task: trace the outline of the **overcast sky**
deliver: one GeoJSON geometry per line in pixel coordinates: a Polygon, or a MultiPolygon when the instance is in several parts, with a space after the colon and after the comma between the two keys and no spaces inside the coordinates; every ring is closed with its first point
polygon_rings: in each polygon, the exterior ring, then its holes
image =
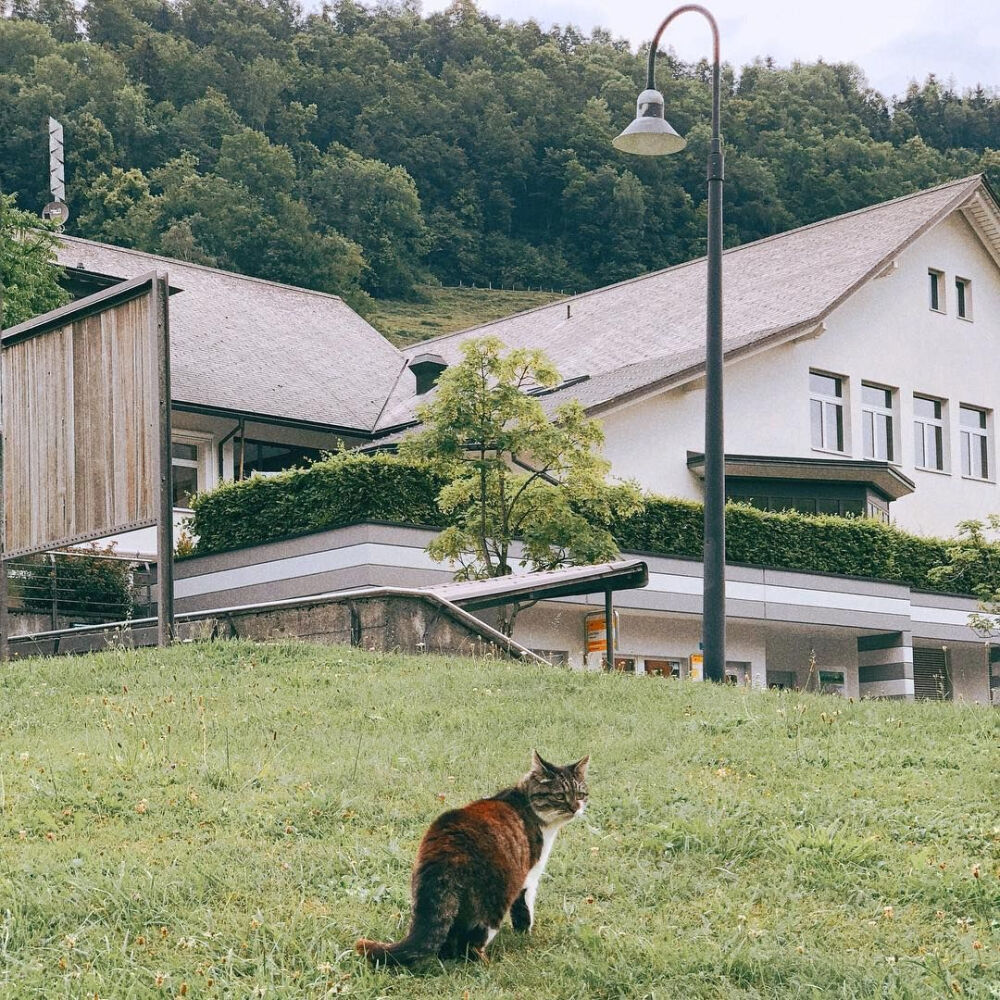
{"type": "MultiPolygon", "coordinates": [[[[758,56],[771,55],[782,66],[796,60],[851,61],[861,66],[871,84],[887,96],[902,95],[911,79],[921,83],[930,71],[944,81],[952,77],[959,90],[979,84],[1000,89],[1000,0],[842,0],[824,3],[808,0],[709,0],[704,4],[719,21],[723,59],[739,67],[758,56]]],[[[519,20],[533,18],[545,26],[572,23],[588,33],[595,25],[609,29],[615,37],[626,37],[636,47],[649,40],[660,22],[678,4],[633,0],[477,0],[478,7],[493,15],[519,20]]],[[[697,13],[685,13],[670,25],[661,44],[672,48],[687,62],[711,54],[709,26],[697,13]]],[[[449,0],[424,0],[424,13],[446,8],[449,0]]]]}

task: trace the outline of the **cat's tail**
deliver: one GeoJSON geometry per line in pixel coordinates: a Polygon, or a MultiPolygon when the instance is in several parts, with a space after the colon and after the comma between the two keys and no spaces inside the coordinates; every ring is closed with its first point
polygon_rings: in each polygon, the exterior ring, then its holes
{"type": "Polygon", "coordinates": [[[405,938],[393,943],[361,939],[356,942],[355,950],[374,964],[395,965],[410,965],[423,958],[438,954],[447,940],[459,909],[459,901],[456,892],[428,892],[418,892],[410,929],[405,938]]]}

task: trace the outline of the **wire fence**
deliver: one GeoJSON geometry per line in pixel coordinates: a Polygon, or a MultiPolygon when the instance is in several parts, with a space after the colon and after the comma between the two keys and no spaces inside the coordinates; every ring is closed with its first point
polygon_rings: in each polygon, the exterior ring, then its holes
{"type": "Polygon", "coordinates": [[[37,629],[55,629],[87,624],[98,624],[152,616],[156,613],[152,590],[155,583],[155,564],[106,552],[83,550],[64,550],[6,560],[9,611],[34,615],[37,629]]]}

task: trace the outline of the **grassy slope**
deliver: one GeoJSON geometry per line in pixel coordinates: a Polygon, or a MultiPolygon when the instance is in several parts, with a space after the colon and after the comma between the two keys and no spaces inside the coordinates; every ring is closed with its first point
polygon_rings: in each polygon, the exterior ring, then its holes
{"type": "Polygon", "coordinates": [[[658,998],[995,996],[1000,946],[995,755],[998,714],[990,709],[950,704],[851,703],[819,696],[749,692],[633,677],[582,675],[524,665],[401,657],[313,647],[232,643],[17,663],[0,674],[0,996],[228,996],[321,997],[337,991],[365,998],[658,998]],[[421,831],[437,812],[498,788],[523,772],[532,745],[561,762],[591,751],[591,809],[561,834],[540,893],[532,939],[503,928],[488,966],[455,962],[401,975],[368,971],[350,950],[358,934],[395,937],[408,919],[408,872],[421,831]]]}
{"type": "Polygon", "coordinates": [[[554,301],[562,297],[559,293],[496,290],[423,286],[420,290],[425,301],[379,300],[372,324],[392,342],[398,346],[465,329],[554,301]]]}

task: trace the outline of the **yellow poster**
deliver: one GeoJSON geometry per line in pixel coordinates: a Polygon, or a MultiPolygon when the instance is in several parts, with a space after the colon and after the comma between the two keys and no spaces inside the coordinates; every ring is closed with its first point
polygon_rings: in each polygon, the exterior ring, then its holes
{"type": "Polygon", "coordinates": [[[689,680],[696,681],[704,681],[704,675],[703,654],[694,654],[690,657],[689,680]]]}

